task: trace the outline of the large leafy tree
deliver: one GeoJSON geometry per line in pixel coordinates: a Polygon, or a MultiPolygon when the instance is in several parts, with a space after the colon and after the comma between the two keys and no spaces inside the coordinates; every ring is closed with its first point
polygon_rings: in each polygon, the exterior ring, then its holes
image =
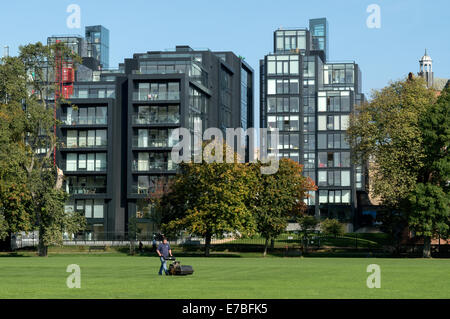
{"type": "Polygon", "coordinates": [[[0,69],[5,74],[4,81],[0,86],[1,109],[5,123],[13,131],[9,135],[2,130],[1,135],[2,148],[0,152],[5,161],[1,168],[1,174],[6,177],[1,184],[1,210],[3,217],[3,224],[9,225],[7,231],[27,231],[33,228],[39,230],[39,256],[46,256],[48,245],[61,243],[63,232],[75,233],[84,227],[85,218],[76,213],[64,213],[64,203],[68,195],[61,189],[63,181],[63,171],[53,163],[53,154],[58,146],[58,142],[53,129],[58,124],[54,118],[54,108],[59,106],[62,100],[55,100],[48,104],[48,98],[55,92],[55,87],[51,80],[56,61],[56,55],[69,59],[75,64],[81,62],[79,58],[61,43],[50,46],[45,46],[38,42],[21,47],[19,56],[6,61],[6,67],[0,69]],[[12,150],[13,156],[6,156],[12,150]]]}
{"type": "Polygon", "coordinates": [[[431,238],[436,236],[448,238],[450,226],[450,195],[449,191],[450,187],[449,183],[450,179],[450,158],[449,154],[450,140],[450,87],[446,87],[441,94],[436,103],[429,107],[425,113],[420,117],[419,126],[422,134],[423,154],[423,165],[420,170],[418,176],[417,183],[414,188],[404,202],[403,206],[406,212],[410,228],[418,235],[424,237],[424,257],[430,257],[430,250],[431,238]]]}
{"type": "Polygon", "coordinates": [[[424,82],[421,78],[413,78],[402,81],[394,82],[379,91],[374,91],[372,100],[357,107],[355,113],[350,119],[350,126],[347,132],[356,159],[363,161],[372,161],[373,173],[371,183],[373,190],[373,194],[381,199],[383,205],[391,207],[398,207],[403,200],[415,186],[420,171],[424,165],[423,160],[424,156],[422,142],[422,135],[419,126],[419,119],[426,110],[435,100],[433,92],[425,87],[424,82]]]}
{"type": "MultiPolygon", "coordinates": [[[[252,191],[251,184],[253,171],[248,168],[247,164],[240,163],[236,160],[232,163],[225,163],[225,154],[231,150],[224,143],[223,148],[223,163],[205,161],[206,155],[201,163],[180,163],[180,172],[171,183],[170,191],[161,198],[160,205],[163,212],[162,221],[163,231],[167,234],[176,233],[183,230],[191,234],[205,238],[205,256],[209,256],[212,236],[220,237],[227,233],[233,233],[245,236],[253,233],[255,229],[254,219],[252,212],[246,204],[252,191]]],[[[203,149],[205,150],[208,143],[205,143],[203,149]]]]}
{"type": "Polygon", "coordinates": [[[10,233],[33,230],[33,219],[31,198],[30,193],[27,187],[27,175],[24,169],[25,161],[25,152],[24,135],[25,127],[23,107],[23,102],[27,98],[26,71],[25,67],[20,59],[16,57],[7,57],[2,59],[0,66],[0,240],[6,240],[5,244],[5,248],[9,248],[10,233]]]}
{"type": "Polygon", "coordinates": [[[423,79],[410,76],[406,80],[394,82],[380,91],[375,91],[371,101],[360,106],[351,118],[348,133],[357,160],[371,161],[373,165],[372,179],[373,193],[381,199],[383,205],[392,211],[401,211],[408,222],[409,227],[424,238],[424,256],[428,257],[431,238],[438,231],[445,229],[442,222],[449,213],[443,208],[448,197],[448,189],[444,189],[448,179],[448,92],[443,92],[437,104],[434,91],[426,88],[423,79]]]}
{"type": "Polygon", "coordinates": [[[303,166],[294,161],[289,159],[281,159],[279,162],[279,170],[274,174],[260,174],[260,165],[254,165],[256,178],[252,186],[253,190],[250,204],[257,220],[257,231],[265,238],[264,257],[267,253],[268,246],[270,240],[275,238],[281,234],[286,228],[289,220],[294,220],[302,214],[306,210],[306,205],[303,200],[307,197],[308,192],[316,189],[313,181],[309,178],[303,177],[302,172],[303,166]]]}

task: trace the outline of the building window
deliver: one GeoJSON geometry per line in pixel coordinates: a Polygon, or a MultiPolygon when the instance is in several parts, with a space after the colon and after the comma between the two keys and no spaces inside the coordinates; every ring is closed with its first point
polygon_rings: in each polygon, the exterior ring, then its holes
{"type": "Polygon", "coordinates": [[[98,199],[93,200],[91,199],[86,199],[84,200],[76,200],[76,211],[80,212],[84,212],[85,217],[88,218],[103,218],[104,216],[104,204],[105,206],[104,200],[98,199]]]}
{"type": "Polygon", "coordinates": [[[106,170],[107,166],[106,157],[106,153],[68,153],[66,156],[66,165],[65,170],[70,171],[102,171],[106,170]]]}

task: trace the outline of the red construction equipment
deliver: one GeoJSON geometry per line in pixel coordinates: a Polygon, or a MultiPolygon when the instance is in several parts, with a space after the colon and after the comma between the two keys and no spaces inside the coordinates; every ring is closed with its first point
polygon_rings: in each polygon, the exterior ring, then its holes
{"type": "MultiPolygon", "coordinates": [[[[61,52],[58,50],[56,50],[55,55],[55,93],[54,116],[55,121],[54,128],[54,134],[56,139],[56,105],[57,101],[61,98],[68,99],[73,93],[73,86],[75,79],[75,72],[73,66],[73,62],[68,60],[67,57],[62,56],[61,52]]],[[[53,153],[54,165],[56,165],[56,148],[53,153]]],[[[56,43],[60,43],[60,40],[56,40],[56,43]]]]}

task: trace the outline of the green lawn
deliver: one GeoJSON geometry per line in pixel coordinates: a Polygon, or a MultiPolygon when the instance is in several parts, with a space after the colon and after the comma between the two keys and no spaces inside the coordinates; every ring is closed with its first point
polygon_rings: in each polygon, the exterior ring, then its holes
{"type": "Polygon", "coordinates": [[[195,271],[194,275],[185,277],[169,277],[156,275],[160,264],[158,258],[138,256],[133,257],[116,254],[88,254],[52,255],[48,258],[30,257],[10,257],[0,256],[0,298],[450,298],[450,260],[436,259],[427,260],[417,259],[340,258],[325,258],[239,257],[233,258],[217,257],[213,258],[193,257],[180,258],[183,264],[193,265],[195,271]],[[81,268],[81,289],[70,289],[66,287],[66,267],[70,264],[78,264],[81,268]],[[381,266],[381,288],[370,289],[366,287],[366,266],[373,263],[381,266]]]}

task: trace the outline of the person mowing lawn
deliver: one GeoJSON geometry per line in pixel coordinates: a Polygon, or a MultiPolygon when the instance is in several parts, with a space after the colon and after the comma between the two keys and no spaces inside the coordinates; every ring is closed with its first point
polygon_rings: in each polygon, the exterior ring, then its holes
{"type": "Polygon", "coordinates": [[[172,252],[170,246],[171,245],[167,242],[167,238],[163,237],[163,240],[159,245],[156,251],[160,258],[161,264],[161,266],[158,274],[162,276],[163,269],[166,275],[168,275],[169,274],[167,266],[166,260],[169,256],[169,254],[172,258],[172,252]]]}

